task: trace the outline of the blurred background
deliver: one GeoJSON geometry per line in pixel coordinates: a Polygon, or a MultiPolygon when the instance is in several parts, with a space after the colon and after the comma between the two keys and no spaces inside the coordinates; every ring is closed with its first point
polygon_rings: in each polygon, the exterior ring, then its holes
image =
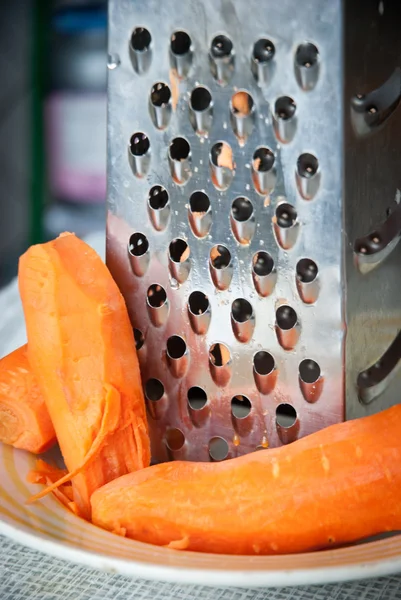
{"type": "Polygon", "coordinates": [[[107,0],[15,0],[0,3],[0,28],[1,32],[0,63],[1,80],[0,97],[0,288],[16,275],[19,255],[31,244],[51,239],[62,231],[68,230],[82,236],[104,229],[106,185],[106,111],[107,0]]]}

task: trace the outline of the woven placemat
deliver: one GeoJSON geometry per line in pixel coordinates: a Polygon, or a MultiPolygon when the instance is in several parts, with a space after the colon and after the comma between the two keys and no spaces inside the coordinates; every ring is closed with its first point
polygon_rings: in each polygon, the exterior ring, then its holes
{"type": "Polygon", "coordinates": [[[151,600],[324,600],[401,600],[401,576],[389,577],[357,582],[308,587],[259,589],[213,588],[202,586],[179,586],[174,584],[131,579],[127,577],[100,572],[56,559],[22,546],[0,536],[0,600],[151,600]]]}

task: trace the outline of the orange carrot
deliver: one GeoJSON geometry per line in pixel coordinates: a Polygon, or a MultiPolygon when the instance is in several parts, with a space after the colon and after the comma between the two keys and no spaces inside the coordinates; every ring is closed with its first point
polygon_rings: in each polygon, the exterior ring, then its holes
{"type": "Polygon", "coordinates": [[[37,382],[31,371],[28,359],[26,344],[0,360],[0,441],[34,453],[42,453],[55,443],[55,432],[42,395],[37,382]]]}
{"type": "Polygon", "coordinates": [[[90,497],[94,490],[117,477],[147,466],[150,460],[150,453],[144,399],[133,333],[123,298],[105,265],[91,248],[72,234],[64,234],[52,242],[31,247],[20,259],[19,272],[19,283],[27,327],[29,360],[33,372],[37,379],[55,428],[60,447],[69,473],[33,498],[39,498],[72,478],[73,498],[79,514],[90,519],[90,497]]]}
{"type": "MultiPolygon", "coordinates": [[[[28,482],[42,484],[50,486],[66,476],[68,472],[64,469],[60,469],[52,466],[41,460],[37,460],[35,469],[30,471],[27,478],[28,482]]],[[[78,512],[75,504],[73,501],[73,495],[71,482],[69,481],[53,490],[53,493],[58,500],[68,508],[74,512],[78,512]]]]}
{"type": "Polygon", "coordinates": [[[353,541],[382,532],[401,529],[401,404],[376,415],[335,425],[281,448],[261,451],[220,463],[194,463],[178,462],[161,464],[123,477],[108,484],[94,493],[91,500],[93,522],[99,526],[141,541],[172,548],[215,553],[240,554],[275,554],[309,551],[353,541]]]}

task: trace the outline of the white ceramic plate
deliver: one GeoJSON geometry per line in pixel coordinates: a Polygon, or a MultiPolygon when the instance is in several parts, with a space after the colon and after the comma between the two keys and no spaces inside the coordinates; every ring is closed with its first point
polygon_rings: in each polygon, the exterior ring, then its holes
{"type": "MultiPolygon", "coordinates": [[[[14,540],[50,555],[106,571],[150,579],[201,585],[257,587],[316,584],[386,575],[401,571],[401,535],[390,538],[341,549],[306,554],[268,557],[257,556],[253,557],[213,555],[171,550],[152,546],[119,537],[97,528],[70,513],[51,496],[33,505],[26,505],[26,500],[38,490],[38,486],[26,483],[26,475],[35,464],[35,457],[21,451],[14,450],[0,443],[0,533],[8,536],[14,540]]],[[[0,356],[4,355],[25,342],[25,329],[16,281],[0,293],[0,356]]],[[[104,243],[104,232],[87,240],[101,255],[104,243]]]]}
{"type": "Polygon", "coordinates": [[[26,475],[35,463],[35,457],[0,444],[0,532],[16,541],[57,557],[106,571],[137,577],[181,583],[222,586],[241,586],[245,587],[314,584],[386,575],[401,571],[401,535],[341,549],[295,555],[263,557],[230,556],[205,554],[165,549],[125,539],[100,529],[76,517],[51,497],[29,506],[25,501],[38,490],[38,486],[26,483],[26,475]]]}

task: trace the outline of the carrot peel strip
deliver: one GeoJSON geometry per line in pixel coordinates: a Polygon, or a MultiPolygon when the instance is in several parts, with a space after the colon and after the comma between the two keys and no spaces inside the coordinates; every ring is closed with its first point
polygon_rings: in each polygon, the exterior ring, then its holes
{"type": "Polygon", "coordinates": [[[182,538],[183,539],[175,540],[170,542],[166,545],[164,546],[170,549],[181,550],[186,550],[189,546],[189,536],[187,535],[182,538]]]}
{"type": "Polygon", "coordinates": [[[93,443],[82,464],[71,472],[67,472],[64,476],[49,485],[45,489],[31,497],[26,504],[30,504],[44,497],[61,486],[67,483],[74,477],[83,471],[98,454],[102,448],[108,435],[113,434],[119,423],[121,401],[120,403],[120,393],[112,385],[105,384],[106,393],[105,398],[105,407],[100,428],[98,434],[93,443]]]}
{"type": "MultiPolygon", "coordinates": [[[[36,462],[36,468],[28,473],[27,482],[37,484],[35,483],[50,485],[59,479],[66,473],[65,469],[59,469],[56,467],[50,465],[41,459],[36,462]]],[[[61,503],[69,508],[73,502],[72,486],[67,484],[60,489],[54,490],[54,495],[61,503]]]]}

